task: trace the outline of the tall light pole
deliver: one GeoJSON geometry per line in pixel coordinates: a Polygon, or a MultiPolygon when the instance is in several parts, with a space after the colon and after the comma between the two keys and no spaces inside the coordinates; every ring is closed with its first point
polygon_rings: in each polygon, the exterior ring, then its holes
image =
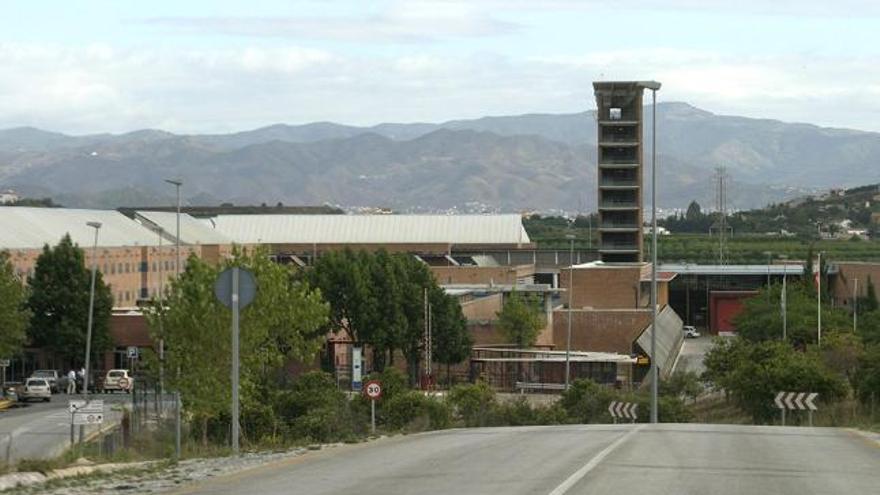
{"type": "Polygon", "coordinates": [[[656,182],[657,173],[656,156],[656,94],[662,85],[658,82],[652,81],[643,84],[646,88],[652,90],[652,182],[651,186],[652,194],[652,263],[650,304],[652,312],[651,353],[650,361],[651,365],[651,410],[650,419],[652,423],[658,423],[658,392],[659,368],[656,359],[657,307],[657,265],[658,261],[657,250],[657,212],[656,203],[657,199],[656,182]]]}
{"type": "Polygon", "coordinates": [[[176,197],[177,201],[176,206],[176,233],[175,237],[176,243],[176,260],[175,267],[177,276],[179,279],[180,271],[180,225],[181,203],[181,196],[180,189],[183,184],[181,180],[165,179],[165,182],[175,186],[176,188],[176,197]]]}
{"type": "Polygon", "coordinates": [[[570,264],[569,275],[569,289],[567,323],[566,363],[565,370],[565,387],[567,391],[570,383],[570,358],[571,346],[572,324],[573,296],[574,298],[573,283],[574,283],[573,276],[574,257],[573,254],[574,241],[575,237],[572,233],[565,236],[570,240],[570,256],[569,260],[570,264]]]}
{"type": "Polygon", "coordinates": [[[97,265],[97,253],[99,229],[103,225],[99,222],[87,222],[87,225],[95,229],[92,258],[89,308],[87,324],[87,334],[85,354],[83,385],[83,393],[86,400],[88,400],[89,388],[91,342],[93,322],[95,292],[97,265]]]}
{"type": "Polygon", "coordinates": [[[852,299],[853,303],[853,333],[857,333],[857,323],[858,301],[858,278],[855,278],[854,281],[853,295],[852,299]]]}

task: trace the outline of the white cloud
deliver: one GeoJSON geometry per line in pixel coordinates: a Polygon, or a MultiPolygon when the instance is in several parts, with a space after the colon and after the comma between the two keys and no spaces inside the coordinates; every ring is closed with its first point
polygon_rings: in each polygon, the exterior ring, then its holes
{"type": "Polygon", "coordinates": [[[436,1],[396,2],[371,14],[355,16],[351,15],[247,17],[243,16],[231,17],[156,17],[140,20],[143,24],[195,33],[218,34],[238,36],[268,38],[335,40],[354,42],[430,42],[448,38],[469,38],[502,35],[519,30],[519,25],[498,19],[490,11],[463,3],[436,1]]]}
{"type": "Polygon", "coordinates": [[[226,132],[281,122],[298,123],[325,120],[366,125],[384,121],[431,121],[528,112],[574,112],[593,107],[592,80],[656,78],[664,83],[660,99],[686,101],[711,111],[880,131],[876,115],[880,115],[880,61],[877,57],[823,58],[805,55],[778,57],[727,57],[705,52],[666,49],[528,58],[513,58],[490,54],[451,56],[421,50],[395,57],[368,57],[295,46],[171,51],[120,49],[102,45],[72,46],[0,43],[0,128],[25,125],[76,133],[119,132],[154,126],[177,132],[226,132]]]}

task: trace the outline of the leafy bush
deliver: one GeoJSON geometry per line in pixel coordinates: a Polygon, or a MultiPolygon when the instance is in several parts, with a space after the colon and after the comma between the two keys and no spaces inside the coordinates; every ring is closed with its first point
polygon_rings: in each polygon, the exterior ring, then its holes
{"type": "Polygon", "coordinates": [[[474,384],[457,385],[450,390],[448,396],[448,401],[458,416],[464,421],[465,425],[469,427],[478,426],[486,426],[489,422],[492,411],[496,404],[495,392],[484,382],[478,382],[474,384]]]}
{"type": "Polygon", "coordinates": [[[840,376],[828,369],[817,355],[797,351],[787,344],[780,342],[768,342],[752,343],[739,339],[724,343],[718,343],[710,350],[705,361],[707,369],[704,377],[731,394],[738,406],[751,415],[754,422],[761,423],[771,421],[778,413],[773,404],[773,399],[778,391],[807,391],[820,393],[820,401],[829,402],[846,395],[846,385],[840,376]]]}
{"type": "Polygon", "coordinates": [[[409,426],[412,422],[418,418],[423,417],[427,418],[428,412],[428,404],[431,400],[418,391],[407,391],[402,393],[398,393],[388,400],[383,402],[382,408],[385,413],[385,423],[389,429],[404,429],[409,426]]]}
{"type": "Polygon", "coordinates": [[[570,420],[579,423],[611,422],[611,418],[607,411],[609,403],[616,398],[614,391],[588,379],[576,379],[571,384],[568,390],[564,391],[559,403],[570,420]]]}
{"type": "Polygon", "coordinates": [[[282,413],[291,423],[292,432],[294,436],[320,442],[347,440],[356,434],[365,431],[365,418],[352,403],[350,404],[345,394],[337,389],[332,376],[324,372],[316,371],[302,374],[294,383],[291,392],[284,398],[282,413]]]}

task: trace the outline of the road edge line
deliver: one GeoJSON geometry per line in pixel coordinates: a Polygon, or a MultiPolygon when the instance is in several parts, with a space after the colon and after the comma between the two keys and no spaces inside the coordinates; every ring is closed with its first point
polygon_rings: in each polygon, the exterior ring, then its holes
{"type": "Polygon", "coordinates": [[[646,427],[646,424],[642,424],[626,433],[607,446],[571,475],[559,485],[551,491],[548,495],[563,495],[578,482],[582,479],[610,454],[637,433],[646,427]]]}

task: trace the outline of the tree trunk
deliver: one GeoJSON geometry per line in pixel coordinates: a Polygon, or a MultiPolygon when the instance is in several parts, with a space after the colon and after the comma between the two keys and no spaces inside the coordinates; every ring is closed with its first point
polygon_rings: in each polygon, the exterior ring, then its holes
{"type": "Polygon", "coordinates": [[[208,426],[208,420],[207,416],[203,416],[202,419],[202,446],[206,448],[208,444],[208,436],[207,432],[208,426]]]}

